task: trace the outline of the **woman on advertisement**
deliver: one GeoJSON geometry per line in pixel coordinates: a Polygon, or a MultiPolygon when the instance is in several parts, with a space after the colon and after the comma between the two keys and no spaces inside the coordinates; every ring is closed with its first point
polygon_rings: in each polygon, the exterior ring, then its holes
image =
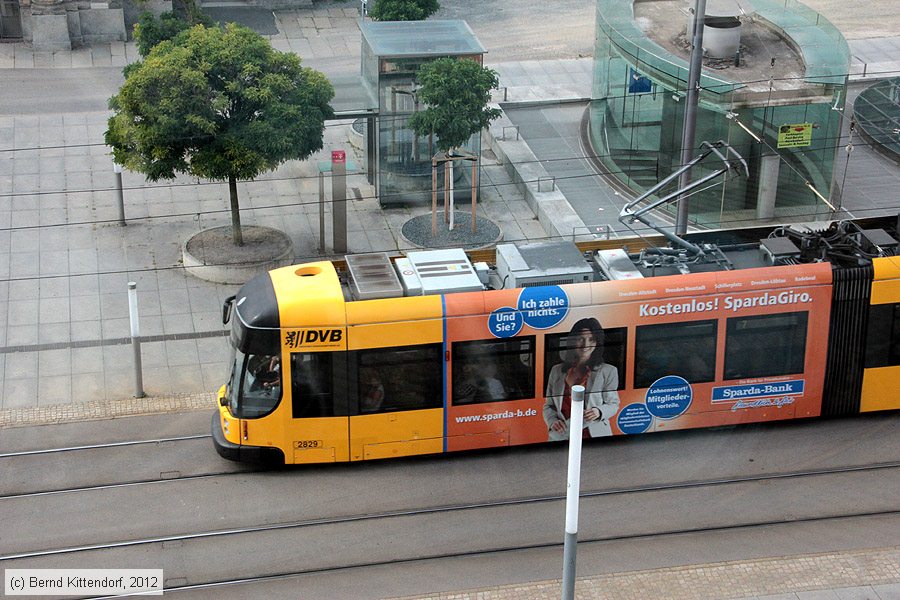
{"type": "Polygon", "coordinates": [[[567,345],[562,361],[551,369],[548,377],[543,415],[548,428],[549,441],[568,440],[571,411],[571,387],[582,384],[585,388],[583,437],[587,438],[613,435],[609,421],[616,413],[620,403],[617,392],[618,384],[617,368],[603,361],[604,332],[599,322],[596,318],[584,318],[574,324],[567,338],[567,345]]]}

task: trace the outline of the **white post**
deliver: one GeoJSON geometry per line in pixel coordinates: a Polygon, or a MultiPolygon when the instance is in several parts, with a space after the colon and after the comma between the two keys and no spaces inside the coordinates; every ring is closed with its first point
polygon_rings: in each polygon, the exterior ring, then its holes
{"type": "Polygon", "coordinates": [[[583,431],[584,394],[585,390],[584,386],[576,385],[571,388],[571,414],[569,426],[569,440],[568,473],[566,503],[566,517],[564,551],[564,564],[562,586],[562,600],[573,600],[575,587],[576,559],[580,479],[581,452],[583,431]]]}
{"type": "Polygon", "coordinates": [[[116,176],[116,181],[118,197],[119,226],[126,226],[124,207],[124,200],[122,176],[122,165],[115,162],[113,164],[113,169],[116,176]]]}
{"type": "Polygon", "coordinates": [[[128,282],[129,313],[134,362],[135,378],[135,387],[134,398],[143,398],[145,394],[142,387],[142,369],[141,358],[138,309],[136,287],[136,282],[128,282]]]}

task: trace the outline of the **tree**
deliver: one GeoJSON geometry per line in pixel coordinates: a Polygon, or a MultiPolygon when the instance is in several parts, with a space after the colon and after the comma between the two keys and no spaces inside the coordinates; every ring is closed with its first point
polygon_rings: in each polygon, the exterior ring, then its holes
{"type": "Polygon", "coordinates": [[[194,2],[186,3],[183,18],[173,11],[163,13],[158,17],[149,12],[142,12],[134,28],[134,37],[140,56],[146,58],[152,48],[162,41],[171,39],[183,31],[195,25],[200,24],[208,27],[213,26],[212,20],[196,6],[194,2]]]}
{"type": "Polygon", "coordinates": [[[304,159],[322,148],[324,121],[334,115],[329,103],[335,92],[323,74],[302,66],[297,55],[275,51],[262,36],[245,27],[229,24],[223,29],[198,25],[154,46],[145,59],[126,71],[126,80],[118,94],[110,99],[112,114],[105,137],[116,162],[146,175],[149,181],[174,178],[178,172],[213,180],[228,181],[234,244],[243,245],[236,180],[252,179],[286,161],[304,159]]]}
{"type": "MultiPolygon", "coordinates": [[[[469,59],[441,58],[421,66],[417,74],[419,86],[417,93],[419,99],[427,105],[425,110],[415,113],[409,120],[409,125],[419,137],[434,133],[437,138],[436,147],[449,158],[474,135],[501,116],[501,110],[487,107],[491,99],[491,90],[496,89],[499,82],[497,73],[469,59]]],[[[453,179],[453,160],[449,162],[451,183],[453,179]]],[[[453,207],[453,194],[451,189],[450,203],[453,207]]]]}
{"type": "Polygon", "coordinates": [[[374,4],[367,14],[372,19],[378,21],[413,21],[426,19],[437,11],[440,7],[438,0],[375,0],[374,4]]]}
{"type": "Polygon", "coordinates": [[[491,90],[496,89],[499,83],[496,71],[483,67],[474,61],[467,59],[442,58],[422,65],[417,74],[418,87],[417,92],[419,100],[427,105],[426,109],[414,114],[409,120],[409,124],[418,135],[427,135],[433,133],[437,136],[436,146],[440,151],[449,152],[465,144],[473,134],[478,133],[501,115],[500,109],[487,107],[491,100],[491,90]]]}

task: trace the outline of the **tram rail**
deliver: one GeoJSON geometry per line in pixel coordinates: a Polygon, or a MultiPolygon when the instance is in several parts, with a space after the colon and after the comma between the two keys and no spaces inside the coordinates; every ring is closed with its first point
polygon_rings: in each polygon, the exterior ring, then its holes
{"type": "MultiPolygon", "coordinates": [[[[355,569],[360,569],[421,563],[429,561],[465,558],[486,557],[494,555],[531,550],[561,548],[563,542],[551,542],[538,544],[501,547],[485,550],[439,554],[414,558],[374,561],[343,566],[335,566],[251,577],[238,578],[166,587],[165,593],[185,592],[252,584],[261,584],[298,577],[337,572],[350,572],[355,569]]],[[[579,544],[604,543],[638,540],[657,540],[681,535],[710,533],[817,522],[832,522],[860,518],[899,515],[900,510],[894,510],[796,519],[788,521],[768,521],[719,527],[674,529],[651,534],[642,534],[583,538],[578,540],[579,544]]],[[[109,600],[123,596],[92,596],[84,600],[109,600]]]]}
{"type": "Polygon", "coordinates": [[[154,444],[212,438],[211,434],[196,434],[190,435],[140,440],[133,440],[63,447],[30,450],[6,452],[0,453],[0,459],[49,454],[80,451],[98,449],[154,444]]]}
{"type": "MultiPolygon", "coordinates": [[[[0,562],[56,556],[83,552],[109,550],[127,547],[215,538],[348,523],[430,515],[564,501],[566,494],[547,494],[531,497],[510,498],[470,503],[465,503],[332,517],[306,519],[290,522],[251,526],[175,535],[160,536],[10,554],[0,556],[0,562]]],[[[776,473],[652,484],[621,488],[582,491],[580,495],[584,500],[646,493],[665,492],[784,480],[881,471],[900,468],[900,461],[776,473]]],[[[670,535],[677,533],[709,531],[792,522],[804,522],[825,519],[900,514],[900,506],[891,509],[826,516],[811,516],[790,520],[781,519],[695,529],[679,529],[663,533],[670,535]]],[[[616,539],[631,539],[627,536],[614,536],[609,538],[586,539],[582,541],[606,541],[616,539]]],[[[167,483],[175,480],[165,479],[154,483],[167,483]]],[[[647,537],[644,533],[633,538],[647,537]]],[[[90,491],[90,488],[71,491],[90,491]]]]}

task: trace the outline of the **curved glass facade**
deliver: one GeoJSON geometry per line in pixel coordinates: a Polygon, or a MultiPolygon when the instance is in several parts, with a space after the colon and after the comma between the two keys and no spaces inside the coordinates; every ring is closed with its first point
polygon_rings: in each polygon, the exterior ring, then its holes
{"type": "Polygon", "coordinates": [[[879,146],[882,151],[896,160],[900,159],[900,138],[897,134],[897,125],[900,121],[900,77],[893,77],[873,84],[860,93],[854,102],[853,113],[863,133],[879,146]]]}
{"type": "MultiPolygon", "coordinates": [[[[690,219],[698,225],[726,228],[742,220],[776,218],[811,219],[831,211],[809,188],[807,182],[826,197],[831,196],[832,172],[837,147],[849,65],[849,48],[840,33],[821,16],[793,0],[740,0],[746,13],[741,19],[783,43],[783,65],[792,61],[798,68],[775,74],[775,57],[766,81],[754,76],[750,70],[703,68],[695,140],[695,156],[702,142],[725,141],[748,162],[750,176],[718,179],[691,197],[690,219]],[[807,137],[784,134],[802,130],[807,137]],[[759,144],[746,130],[765,140],[759,144]]],[[[643,8],[640,0],[598,0],[592,102],[590,121],[592,147],[609,174],[638,195],[679,168],[689,62],[645,34],[647,18],[635,19],[635,13],[643,8]]],[[[723,166],[713,155],[692,170],[692,181],[723,166]]],[[[769,65],[769,57],[751,56],[748,50],[746,60],[769,65]]],[[[674,214],[674,205],[667,207],[674,214]]]]}

